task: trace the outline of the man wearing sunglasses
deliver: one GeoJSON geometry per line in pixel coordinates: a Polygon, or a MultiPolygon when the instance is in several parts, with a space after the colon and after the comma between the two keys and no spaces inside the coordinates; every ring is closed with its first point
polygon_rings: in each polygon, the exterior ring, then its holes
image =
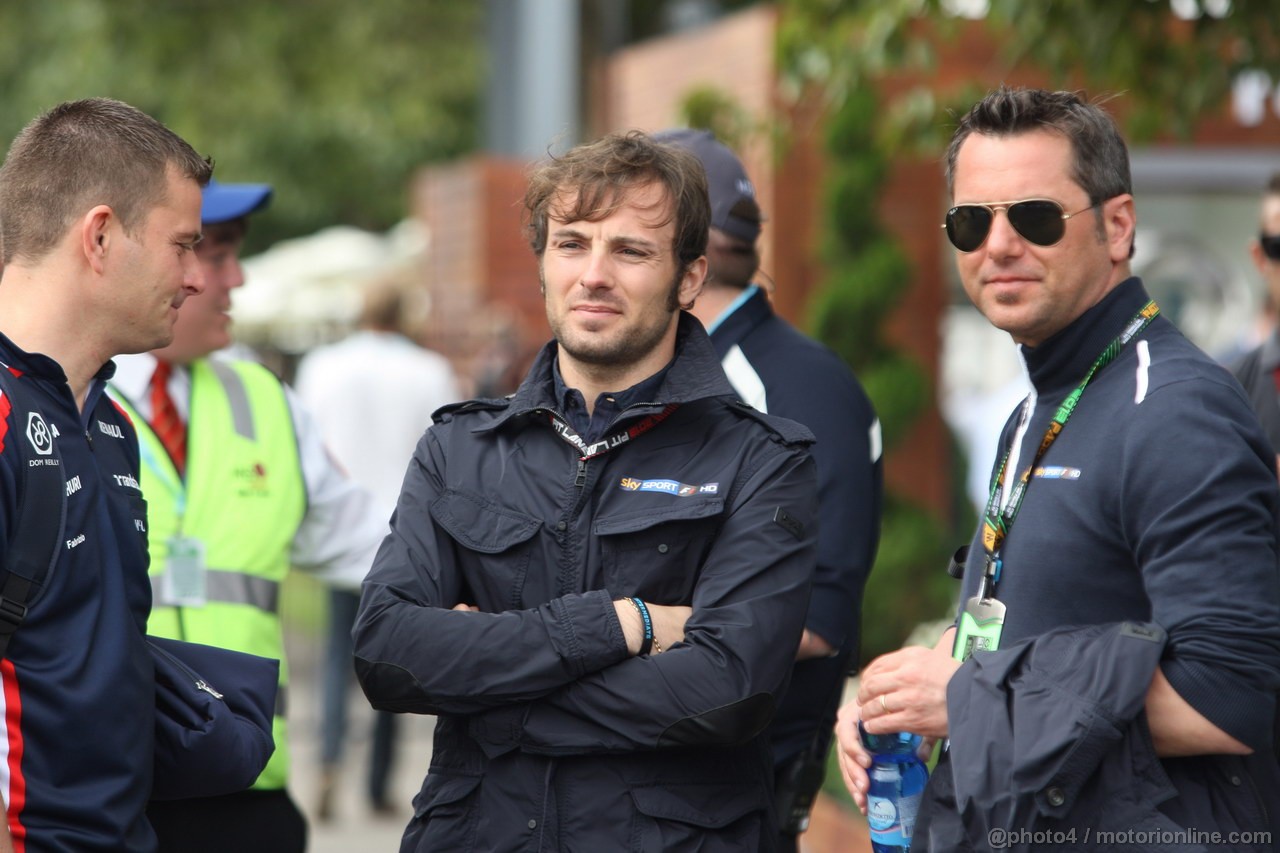
{"type": "MultiPolygon", "coordinates": [[[[1273,329],[1263,343],[1242,357],[1231,370],[1244,388],[1277,456],[1277,469],[1280,473],[1280,329],[1273,329]]],[[[1280,308],[1280,171],[1271,177],[1261,203],[1259,235],[1250,243],[1250,255],[1266,286],[1266,301],[1270,314],[1274,317],[1280,308]]]]}
{"type": "Polygon", "coordinates": [[[959,617],[933,649],[915,648],[883,656],[864,668],[857,699],[842,709],[837,725],[842,773],[859,805],[866,808],[869,758],[858,741],[858,721],[871,733],[906,731],[948,741],[924,796],[912,850],[1027,849],[1093,848],[1166,849],[1199,833],[1219,833],[1228,850],[1267,850],[1279,836],[1280,772],[1272,747],[1280,672],[1280,587],[1277,583],[1277,492],[1272,452],[1238,385],[1161,315],[1129,266],[1136,224],[1126,146],[1107,112],[1072,93],[1000,88],[962,117],[947,154],[947,179],[953,202],[944,224],[966,292],[980,311],[1019,345],[1033,390],[1003,428],[984,517],[967,551],[959,617]]]}

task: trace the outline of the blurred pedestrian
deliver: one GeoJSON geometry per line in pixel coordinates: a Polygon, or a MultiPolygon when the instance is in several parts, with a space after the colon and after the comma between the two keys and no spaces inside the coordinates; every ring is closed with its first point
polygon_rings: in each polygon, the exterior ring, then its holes
{"type": "Polygon", "coordinates": [[[155,802],[147,809],[164,850],[185,853],[300,853],[306,846],[306,821],[288,793],[289,743],[286,726],[287,671],[279,609],[282,583],[291,566],[354,588],[366,572],[387,525],[368,492],[343,475],[326,452],[315,424],[280,380],[255,361],[224,359],[216,353],[230,344],[231,292],[245,283],[239,256],[250,216],[268,203],[272,191],[267,185],[210,183],[202,197],[203,238],[195,251],[207,288],[183,305],[171,345],[123,360],[111,387],[138,429],[143,464],[141,481],[150,509],[149,540],[154,601],[148,632],[281,659],[281,698],[274,725],[276,749],[269,764],[250,791],[220,797],[155,802]]]}
{"type": "Polygon", "coordinates": [[[882,493],[880,424],[871,403],[849,367],[832,352],[796,330],[773,312],[767,292],[753,281],[759,268],[758,242],[762,219],[752,183],[737,156],[706,130],[677,129],[657,133],[655,140],[688,149],[706,169],[712,215],[707,250],[708,280],[691,311],[707,329],[728,378],[742,399],[761,411],[792,419],[812,429],[817,441],[811,452],[818,469],[820,518],[816,566],[806,622],[788,690],[769,730],[775,765],[775,796],[779,805],[780,851],[795,851],[798,836],[807,826],[812,803],[823,781],[836,713],[848,672],[857,666],[863,589],[872,566],[879,539],[882,493]]]}
{"type": "MultiPolygon", "coordinates": [[[[304,405],[312,412],[326,445],[353,479],[371,491],[384,517],[391,517],[409,461],[435,410],[460,398],[457,382],[447,359],[414,343],[407,335],[407,305],[413,298],[407,286],[395,275],[371,281],[365,288],[357,331],[341,342],[312,350],[299,364],[295,386],[304,405]]],[[[354,682],[351,633],[359,601],[358,592],[333,587],[329,592],[329,617],[322,685],[321,734],[321,777],[316,813],[322,821],[332,817],[347,722],[347,699],[354,682]]],[[[395,757],[396,714],[375,710],[367,784],[368,803],[375,814],[395,813],[395,803],[388,790],[395,757]]]]}
{"type": "MultiPolygon", "coordinates": [[[[154,851],[157,843],[144,814],[153,779],[152,725],[156,709],[152,658],[144,635],[150,598],[145,570],[147,510],[139,485],[139,460],[133,427],[104,394],[114,355],[164,346],[172,340],[179,306],[205,286],[193,248],[200,238],[200,188],[210,177],[211,165],[158,121],[119,101],[97,98],[60,104],[29,123],[13,141],[0,173],[0,243],[3,247],[0,317],[0,360],[6,370],[0,405],[0,632],[9,643],[0,662],[0,790],[8,820],[0,825],[0,850],[154,851]],[[63,539],[40,592],[30,593],[15,568],[23,542],[38,549],[51,513],[25,491],[51,459],[57,461],[53,495],[65,492],[63,536],[54,517],[50,539],[63,539]],[[39,403],[39,410],[22,411],[23,396],[39,403]],[[43,510],[33,519],[26,507],[43,510]]],[[[25,555],[48,564],[48,552],[25,555]]]]}

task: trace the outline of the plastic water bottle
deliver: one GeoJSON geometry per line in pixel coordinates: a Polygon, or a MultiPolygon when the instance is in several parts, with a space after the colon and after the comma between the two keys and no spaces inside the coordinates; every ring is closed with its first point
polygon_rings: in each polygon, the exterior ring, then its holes
{"type": "Polygon", "coordinates": [[[884,735],[871,735],[860,725],[861,740],[872,756],[872,765],[869,771],[870,783],[867,799],[867,816],[874,853],[906,853],[910,847],[919,808],[928,774],[927,768],[916,754],[921,742],[920,736],[904,732],[884,735]]]}

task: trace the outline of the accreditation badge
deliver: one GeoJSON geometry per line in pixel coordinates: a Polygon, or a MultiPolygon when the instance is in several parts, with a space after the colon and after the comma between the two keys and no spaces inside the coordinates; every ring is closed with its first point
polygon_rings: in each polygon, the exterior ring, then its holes
{"type": "Polygon", "coordinates": [[[957,633],[953,647],[953,658],[962,662],[966,660],[976,651],[995,650],[998,646],[1006,611],[1005,605],[997,599],[976,596],[968,599],[960,616],[957,633]]]}
{"type": "Polygon", "coordinates": [[[175,536],[168,539],[168,550],[160,592],[162,605],[190,607],[203,607],[207,601],[205,555],[205,547],[203,541],[193,537],[175,536]]]}

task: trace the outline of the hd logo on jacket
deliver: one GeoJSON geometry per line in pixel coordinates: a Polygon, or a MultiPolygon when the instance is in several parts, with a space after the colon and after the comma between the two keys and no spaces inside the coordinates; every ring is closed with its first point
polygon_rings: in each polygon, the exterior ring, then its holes
{"type": "Polygon", "coordinates": [[[711,483],[700,485],[690,485],[667,479],[660,479],[640,480],[635,478],[623,477],[619,485],[625,491],[656,492],[674,495],[680,497],[685,497],[700,494],[716,494],[718,490],[718,483],[711,483]]]}

